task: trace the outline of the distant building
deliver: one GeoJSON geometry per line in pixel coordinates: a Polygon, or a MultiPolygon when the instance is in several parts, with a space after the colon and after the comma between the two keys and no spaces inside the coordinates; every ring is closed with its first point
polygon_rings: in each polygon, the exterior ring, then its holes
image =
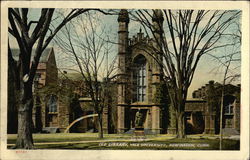
{"type": "MultiPolygon", "coordinates": [[[[223,86],[219,83],[218,82],[214,83],[214,81],[209,81],[209,83],[194,91],[193,94],[193,98],[203,100],[206,105],[208,106],[208,110],[203,113],[208,113],[212,118],[205,125],[205,126],[210,126],[204,129],[208,129],[212,131],[212,133],[219,133],[220,117],[220,108],[222,96],[222,88],[223,86]]],[[[228,84],[224,86],[223,108],[223,126],[224,134],[239,134],[240,132],[240,85],[234,86],[236,85],[228,84]]]]}

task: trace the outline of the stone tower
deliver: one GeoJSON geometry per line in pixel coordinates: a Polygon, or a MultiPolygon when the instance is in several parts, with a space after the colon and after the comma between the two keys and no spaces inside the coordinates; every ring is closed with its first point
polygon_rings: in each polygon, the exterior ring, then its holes
{"type": "Polygon", "coordinates": [[[118,69],[118,100],[117,104],[118,120],[117,125],[118,133],[122,133],[126,130],[128,129],[125,123],[126,122],[125,119],[126,112],[128,111],[126,94],[127,80],[127,75],[126,70],[127,72],[127,67],[126,65],[128,57],[127,58],[128,50],[128,28],[129,18],[127,10],[123,9],[122,9],[119,14],[118,19],[119,26],[118,35],[118,54],[119,58],[118,69]]]}
{"type": "MultiPolygon", "coordinates": [[[[155,9],[157,10],[153,10],[153,19],[152,17],[154,32],[155,39],[154,42],[154,48],[158,51],[153,53],[157,55],[154,56],[157,57],[158,61],[162,62],[162,55],[160,49],[161,44],[161,40],[160,36],[162,36],[163,32],[162,26],[163,24],[163,14],[161,10],[155,9]]],[[[162,76],[162,69],[159,65],[157,61],[154,59],[153,58],[152,77],[152,93],[156,93],[157,91],[157,85],[160,85],[161,80],[162,76]]],[[[158,104],[155,102],[152,107],[152,131],[155,133],[160,133],[160,104],[158,104]]]]}
{"type": "Polygon", "coordinates": [[[131,129],[135,128],[135,115],[138,110],[143,114],[144,119],[143,124],[144,129],[147,129],[153,133],[160,133],[161,129],[161,106],[160,102],[156,102],[154,101],[157,90],[157,86],[160,85],[162,76],[162,69],[157,61],[162,61],[162,57],[159,45],[160,41],[160,37],[162,33],[163,13],[159,10],[154,10],[153,18],[152,19],[154,30],[154,35],[157,40],[155,42],[154,38],[145,37],[140,28],[138,33],[131,38],[128,38],[128,30],[129,18],[127,10],[122,9],[119,14],[118,21],[119,25],[118,36],[118,55],[119,59],[118,66],[119,70],[117,82],[118,88],[117,117],[117,125],[118,133],[123,133],[131,129]],[[154,54],[157,60],[156,60],[148,53],[154,54]]]}

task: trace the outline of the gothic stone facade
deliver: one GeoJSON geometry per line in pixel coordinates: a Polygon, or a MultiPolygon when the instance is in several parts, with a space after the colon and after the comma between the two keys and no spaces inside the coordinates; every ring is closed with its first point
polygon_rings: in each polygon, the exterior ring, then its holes
{"type": "MultiPolygon", "coordinates": [[[[162,61],[161,55],[153,55],[158,53],[152,50],[152,46],[155,47],[155,42],[147,36],[145,37],[141,31],[130,39],[128,30],[129,24],[129,18],[127,10],[121,9],[118,19],[119,26],[118,37],[118,52],[119,62],[118,66],[119,70],[117,82],[118,89],[117,106],[117,133],[123,133],[135,127],[135,113],[139,110],[144,114],[144,129],[150,130],[153,133],[176,133],[176,122],[174,117],[174,113],[170,112],[166,120],[163,115],[163,105],[154,101],[157,94],[157,88],[162,80],[162,70],[156,61],[162,61]],[[164,121],[170,121],[165,130],[163,125],[167,122],[164,121]],[[152,55],[157,58],[152,58],[152,55]]],[[[187,100],[185,109],[186,127],[186,133],[197,133],[214,134],[219,133],[219,127],[220,99],[218,99],[219,95],[215,96],[215,90],[216,86],[211,81],[210,83],[198,90],[193,95],[201,94],[203,96],[194,96],[195,100],[187,100]]],[[[239,133],[240,127],[240,110],[239,99],[235,98],[235,93],[240,94],[239,88],[235,87],[233,92],[230,93],[224,97],[223,126],[224,130],[228,130],[231,134],[239,133]]],[[[162,24],[164,19],[162,13],[157,9],[152,18],[154,33],[153,33],[156,39],[161,35],[161,30],[158,24],[162,24]]]]}
{"type": "Polygon", "coordinates": [[[50,132],[59,132],[64,130],[69,124],[69,108],[63,99],[63,98],[58,95],[52,94],[50,90],[42,95],[39,94],[39,90],[43,89],[45,87],[52,88],[59,85],[58,72],[55,56],[54,49],[52,48],[47,48],[43,53],[40,59],[34,80],[34,100],[33,115],[34,131],[37,132],[47,131],[50,132]]]}
{"type": "MultiPolygon", "coordinates": [[[[135,127],[134,121],[135,117],[135,113],[140,109],[144,116],[144,129],[147,129],[154,133],[160,133],[161,129],[160,111],[161,104],[154,103],[153,99],[156,94],[157,86],[161,83],[162,73],[161,69],[158,64],[156,59],[152,58],[148,53],[149,51],[152,55],[154,53],[150,50],[152,45],[154,45],[153,40],[148,37],[144,37],[143,33],[140,32],[135,36],[131,39],[128,38],[128,31],[129,19],[127,10],[121,10],[118,19],[119,27],[118,36],[119,42],[118,51],[119,61],[118,66],[119,70],[117,83],[118,87],[118,91],[117,114],[118,118],[117,125],[118,133],[123,133],[135,127]]],[[[153,20],[154,22],[159,21],[162,23],[163,19],[162,15],[154,14],[153,20]]],[[[155,24],[155,36],[159,36],[160,27],[155,24]]],[[[161,60],[160,55],[158,59],[161,60]]]]}
{"type": "Polygon", "coordinates": [[[52,48],[47,48],[43,53],[41,58],[40,59],[34,80],[34,100],[33,115],[34,131],[36,132],[40,132],[45,129],[45,130],[49,128],[54,128],[55,133],[57,128],[59,131],[64,129],[68,126],[69,122],[69,112],[68,107],[62,100],[58,95],[50,94],[49,92],[42,95],[39,94],[39,90],[43,89],[44,87],[48,87],[57,86],[58,84],[58,71],[55,56],[54,49],[52,48]]]}

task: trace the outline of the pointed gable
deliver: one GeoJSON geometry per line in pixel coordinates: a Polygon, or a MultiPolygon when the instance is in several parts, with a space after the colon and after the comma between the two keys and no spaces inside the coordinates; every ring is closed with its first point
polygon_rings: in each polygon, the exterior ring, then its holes
{"type": "MultiPolygon", "coordinates": [[[[53,53],[53,48],[48,48],[44,50],[40,58],[39,62],[42,63],[46,63],[48,60],[51,53],[52,51],[53,53]]],[[[17,61],[19,60],[20,50],[16,48],[13,48],[12,50],[11,48],[12,54],[13,59],[17,61]]],[[[35,49],[33,49],[32,52],[31,58],[32,60],[35,54],[35,49]]]]}

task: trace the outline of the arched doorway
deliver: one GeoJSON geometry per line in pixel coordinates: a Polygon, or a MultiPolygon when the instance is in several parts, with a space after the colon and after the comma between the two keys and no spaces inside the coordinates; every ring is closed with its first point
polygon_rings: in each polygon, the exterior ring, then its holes
{"type": "Polygon", "coordinates": [[[187,112],[185,113],[186,115],[185,114],[186,120],[186,134],[200,134],[204,132],[205,124],[205,122],[201,111],[195,111],[191,112],[187,112]]]}

